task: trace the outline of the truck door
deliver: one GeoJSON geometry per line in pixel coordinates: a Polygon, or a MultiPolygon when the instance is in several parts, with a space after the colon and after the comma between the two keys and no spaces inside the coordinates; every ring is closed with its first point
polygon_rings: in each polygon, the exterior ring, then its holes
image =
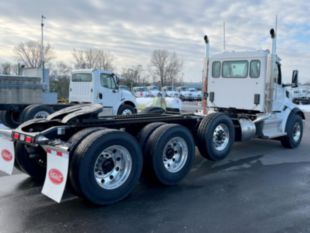
{"type": "Polygon", "coordinates": [[[112,108],[114,112],[115,110],[119,105],[121,100],[121,93],[117,86],[115,82],[115,80],[112,74],[102,73],[100,75],[100,86],[98,89],[97,97],[98,103],[102,104],[105,108],[112,108]]]}

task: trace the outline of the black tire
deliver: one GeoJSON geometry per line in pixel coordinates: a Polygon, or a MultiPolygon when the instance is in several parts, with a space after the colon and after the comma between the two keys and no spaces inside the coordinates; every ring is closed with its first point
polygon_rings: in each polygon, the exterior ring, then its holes
{"type": "Polygon", "coordinates": [[[148,139],[146,144],[147,152],[144,165],[143,174],[151,181],[155,181],[165,185],[174,185],[181,181],[188,173],[190,171],[195,154],[195,145],[194,140],[190,131],[186,127],[176,124],[164,124],[155,130],[148,139]],[[179,154],[184,152],[184,154],[177,159],[176,158],[179,154]],[[173,167],[172,163],[174,163],[175,167],[173,167]],[[187,147],[187,153],[185,148],[187,147]],[[164,160],[166,159],[166,165],[164,160]],[[183,150],[181,148],[183,145],[183,150]],[[180,160],[176,162],[175,160],[180,160]],[[175,163],[179,162],[179,164],[175,163]]]}
{"type": "Polygon", "coordinates": [[[6,111],[1,111],[0,114],[1,123],[10,128],[14,128],[18,127],[21,122],[20,119],[20,113],[18,112],[8,110],[6,111]]]}
{"type": "Polygon", "coordinates": [[[99,130],[105,129],[102,127],[94,127],[92,128],[87,128],[77,132],[67,141],[70,145],[70,155],[69,174],[69,184],[71,189],[73,193],[81,197],[83,197],[79,186],[77,182],[76,181],[78,178],[77,166],[79,159],[75,156],[75,152],[74,154],[76,148],[84,138],[93,133],[99,130]]]}
{"type": "Polygon", "coordinates": [[[166,123],[162,122],[155,122],[153,123],[147,124],[147,125],[143,127],[141,131],[138,133],[137,138],[140,145],[142,149],[143,155],[145,158],[147,151],[146,143],[150,136],[153,132],[156,129],[166,123]]]}
{"type": "Polygon", "coordinates": [[[210,160],[215,161],[223,159],[229,154],[232,145],[234,141],[235,136],[235,132],[234,127],[232,120],[228,116],[223,113],[211,113],[202,119],[199,125],[197,133],[197,146],[202,156],[210,160]],[[218,135],[217,136],[219,141],[227,139],[228,141],[222,143],[223,148],[217,149],[213,142],[214,132],[216,128],[219,129],[218,135]]]}
{"type": "Polygon", "coordinates": [[[31,105],[26,107],[23,111],[21,115],[21,121],[24,122],[25,122],[32,119],[37,118],[46,118],[44,117],[51,114],[54,112],[53,109],[46,105],[34,104],[36,105],[31,105]],[[41,113],[43,114],[40,114],[41,113]]]}
{"type": "Polygon", "coordinates": [[[46,173],[46,152],[40,147],[36,147],[38,148],[31,147],[19,142],[17,142],[15,146],[15,153],[17,166],[15,167],[19,169],[23,172],[27,174],[35,181],[40,183],[44,181],[46,173]]]}
{"type": "MultiPolygon", "coordinates": [[[[78,163],[76,167],[78,172],[78,177],[75,182],[79,185],[82,194],[85,198],[87,200],[94,204],[103,205],[111,204],[121,200],[128,196],[138,182],[142,168],[142,153],[138,143],[134,137],[127,133],[122,131],[111,129],[105,129],[91,134],[85,138],[83,140],[76,148],[74,154],[78,159],[78,163]],[[96,162],[102,152],[112,146],[118,146],[126,149],[129,153],[126,154],[131,161],[131,168],[120,185],[114,188],[108,189],[99,185],[95,177],[96,172],[95,167],[96,162]]],[[[104,172],[103,169],[104,163],[110,159],[102,159],[102,164],[99,168],[100,172],[104,172]]],[[[113,159],[113,163],[110,161],[108,165],[113,167],[109,172],[117,168],[113,159]]],[[[109,177],[109,179],[113,179],[113,177],[109,177]]]]}
{"type": "Polygon", "coordinates": [[[148,107],[144,109],[139,113],[144,114],[161,114],[165,113],[165,110],[163,108],[159,107],[148,107]]]}
{"type": "Polygon", "coordinates": [[[292,113],[288,118],[286,125],[286,130],[285,130],[287,134],[286,136],[280,138],[281,143],[283,147],[292,149],[298,147],[302,139],[303,133],[303,121],[300,115],[298,115],[294,113],[292,113]],[[298,134],[296,138],[293,137],[296,136],[296,129],[297,131],[299,127],[299,136],[298,138],[298,134]]]}
{"type": "Polygon", "coordinates": [[[122,104],[119,108],[117,114],[118,115],[131,115],[136,113],[137,112],[135,108],[133,106],[126,104],[122,104]],[[127,110],[127,114],[126,112],[127,110]]]}

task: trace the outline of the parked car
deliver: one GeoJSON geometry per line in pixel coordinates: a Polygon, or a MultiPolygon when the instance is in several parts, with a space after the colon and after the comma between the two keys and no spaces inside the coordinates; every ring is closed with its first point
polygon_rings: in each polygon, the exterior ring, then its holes
{"type": "Polygon", "coordinates": [[[119,89],[130,91],[129,87],[126,85],[119,85],[119,89]]]}
{"type": "Polygon", "coordinates": [[[159,96],[161,94],[160,89],[159,87],[154,85],[151,85],[147,87],[147,88],[153,97],[159,96]]]}
{"type": "Polygon", "coordinates": [[[148,89],[144,86],[140,86],[136,87],[133,87],[133,92],[136,97],[151,97],[152,95],[148,89]]]}
{"type": "Polygon", "coordinates": [[[175,88],[176,87],[170,86],[165,86],[163,87],[162,88],[162,94],[166,97],[179,97],[179,95],[175,88]]]}
{"type": "Polygon", "coordinates": [[[183,101],[188,101],[192,100],[192,94],[188,89],[188,88],[184,86],[179,86],[181,87],[177,87],[177,91],[180,99],[183,101]]]}
{"type": "Polygon", "coordinates": [[[191,96],[192,100],[199,101],[202,99],[202,94],[201,90],[197,90],[196,88],[189,88],[188,90],[191,94],[191,96]]]}

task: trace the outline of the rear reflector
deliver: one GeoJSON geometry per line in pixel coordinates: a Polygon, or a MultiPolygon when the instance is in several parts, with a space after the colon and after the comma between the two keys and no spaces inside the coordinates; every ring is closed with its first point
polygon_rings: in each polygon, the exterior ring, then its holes
{"type": "Polygon", "coordinates": [[[47,148],[46,151],[47,153],[51,153],[51,149],[49,148],[47,148]]]}
{"type": "Polygon", "coordinates": [[[64,154],[62,152],[58,151],[56,152],[57,156],[61,156],[60,157],[64,154]]]}

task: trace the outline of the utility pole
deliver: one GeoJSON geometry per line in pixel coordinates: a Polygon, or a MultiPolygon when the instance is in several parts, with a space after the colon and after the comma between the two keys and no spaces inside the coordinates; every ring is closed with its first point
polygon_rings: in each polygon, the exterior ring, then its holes
{"type": "Polygon", "coordinates": [[[226,33],[225,35],[226,31],[225,26],[225,20],[223,23],[223,49],[225,52],[226,48],[226,33]]]}
{"type": "MultiPolygon", "coordinates": [[[[42,83],[46,85],[45,81],[44,72],[44,45],[44,19],[45,19],[47,18],[43,15],[41,15],[41,61],[42,77],[42,83]]],[[[48,88],[48,85],[45,87],[48,88]]]]}

